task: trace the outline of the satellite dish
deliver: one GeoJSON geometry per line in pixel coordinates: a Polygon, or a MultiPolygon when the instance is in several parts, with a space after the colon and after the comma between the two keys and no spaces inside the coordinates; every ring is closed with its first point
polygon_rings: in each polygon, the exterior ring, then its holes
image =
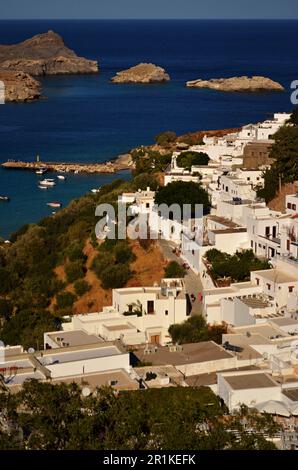
{"type": "Polygon", "coordinates": [[[36,350],[32,347],[31,346],[28,350],[29,355],[30,354],[33,354],[35,351],[36,350]]]}
{"type": "Polygon", "coordinates": [[[91,391],[89,387],[84,387],[82,390],[82,394],[84,397],[88,397],[91,393],[91,391]]]}

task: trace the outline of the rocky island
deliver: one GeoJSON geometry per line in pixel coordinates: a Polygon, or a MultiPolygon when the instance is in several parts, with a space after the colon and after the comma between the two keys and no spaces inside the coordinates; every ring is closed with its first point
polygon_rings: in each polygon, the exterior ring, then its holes
{"type": "Polygon", "coordinates": [[[15,45],[0,45],[0,70],[22,71],[35,76],[65,74],[73,74],[98,73],[98,65],[97,61],[85,59],[76,55],[75,52],[65,46],[64,42],[60,35],[52,31],[46,33],[37,35],[32,38],[15,45]]]}
{"type": "Polygon", "coordinates": [[[201,88],[206,88],[220,91],[231,92],[249,92],[272,91],[284,91],[284,87],[279,83],[268,78],[261,76],[254,76],[250,77],[246,76],[239,77],[223,78],[216,79],[204,80],[200,79],[186,82],[186,87],[201,88]]]}
{"type": "Polygon", "coordinates": [[[32,38],[15,45],[0,45],[0,80],[5,84],[5,102],[27,102],[38,99],[41,94],[41,83],[32,77],[48,75],[69,74],[86,74],[98,72],[98,62],[77,56],[74,51],[66,47],[62,38],[57,34],[52,31],[46,33],[37,35],[32,38]]]}
{"type": "Polygon", "coordinates": [[[41,86],[39,82],[33,78],[29,74],[21,72],[0,71],[0,81],[4,82],[5,90],[5,102],[25,102],[35,100],[39,98],[41,94],[41,86]]]}
{"type": "Polygon", "coordinates": [[[111,80],[113,83],[142,84],[158,83],[167,82],[170,80],[170,77],[163,68],[158,66],[151,63],[141,63],[128,69],[123,71],[117,72],[116,76],[112,77],[111,80]]]}

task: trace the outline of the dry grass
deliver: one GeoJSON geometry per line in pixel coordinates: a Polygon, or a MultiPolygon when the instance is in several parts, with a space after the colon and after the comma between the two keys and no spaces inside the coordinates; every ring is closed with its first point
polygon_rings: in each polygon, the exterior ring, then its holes
{"type": "Polygon", "coordinates": [[[286,195],[288,195],[295,194],[298,190],[298,182],[293,182],[295,183],[289,183],[283,186],[278,194],[273,200],[268,203],[269,208],[272,210],[278,211],[285,212],[286,207],[285,200],[286,195]]]}
{"type": "MultiPolygon", "coordinates": [[[[127,284],[128,287],[152,286],[156,283],[160,284],[160,281],[164,275],[164,269],[166,263],[156,243],[153,243],[147,251],[142,248],[137,241],[131,241],[132,250],[136,256],[136,260],[131,265],[134,275],[127,284]]],[[[100,281],[91,269],[92,263],[98,252],[88,239],[84,248],[84,253],[87,257],[86,265],[87,271],[84,279],[86,280],[91,287],[89,291],[78,299],[74,304],[73,311],[75,314],[88,313],[97,311],[101,311],[104,306],[112,305],[112,289],[106,290],[102,288],[100,281]]],[[[65,264],[56,267],[55,272],[59,280],[65,281],[65,264]]],[[[73,284],[68,284],[65,290],[74,293],[74,289],[73,284]]],[[[50,310],[53,311],[55,304],[55,299],[52,299],[50,310]]]]}

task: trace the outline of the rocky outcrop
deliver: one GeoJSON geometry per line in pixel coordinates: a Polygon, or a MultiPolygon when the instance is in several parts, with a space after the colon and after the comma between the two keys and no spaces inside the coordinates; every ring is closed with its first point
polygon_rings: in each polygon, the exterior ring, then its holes
{"type": "Polygon", "coordinates": [[[16,45],[0,45],[0,69],[11,71],[22,71],[35,76],[65,74],[79,74],[94,73],[98,72],[98,65],[97,61],[90,60],[77,56],[75,52],[66,47],[61,36],[51,31],[46,33],[34,36],[34,37],[16,45]]]}
{"type": "Polygon", "coordinates": [[[280,84],[268,78],[260,76],[254,76],[250,77],[244,76],[239,77],[223,78],[216,79],[204,80],[199,79],[192,81],[188,81],[186,84],[187,87],[202,88],[207,88],[220,91],[231,92],[249,92],[272,91],[284,91],[284,87],[280,84]]]}
{"type": "MultiPolygon", "coordinates": [[[[5,98],[5,102],[26,102],[38,99],[41,93],[41,86],[39,82],[26,73],[22,72],[17,72],[1,71],[0,69],[0,81],[4,82],[5,98]]],[[[2,94],[2,87],[0,87],[0,94],[2,94]]]]}
{"type": "Polygon", "coordinates": [[[171,79],[164,69],[151,63],[141,63],[126,70],[118,72],[111,80],[114,83],[128,83],[143,84],[158,83],[167,82],[171,79]]]}

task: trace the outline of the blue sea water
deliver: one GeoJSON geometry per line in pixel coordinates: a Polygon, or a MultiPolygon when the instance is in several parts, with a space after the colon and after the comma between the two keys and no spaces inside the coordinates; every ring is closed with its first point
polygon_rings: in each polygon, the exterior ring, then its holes
{"type": "MultiPolygon", "coordinates": [[[[298,21],[292,21],[120,21],[48,21],[0,21],[0,44],[15,43],[51,29],[62,35],[67,45],[83,56],[100,61],[99,75],[47,77],[42,80],[44,99],[31,104],[8,104],[0,107],[0,163],[9,158],[34,160],[38,153],[43,160],[95,162],[103,161],[122,153],[137,145],[150,143],[160,131],[173,130],[179,134],[200,129],[211,129],[238,126],[265,119],[276,111],[290,111],[293,106],[290,101],[290,83],[298,77],[298,21]],[[219,93],[214,91],[189,89],[184,86],[187,79],[223,77],[243,74],[268,76],[286,86],[286,93],[243,94],[219,93]],[[116,72],[141,62],[154,62],[165,68],[171,76],[171,83],[147,86],[110,84],[109,80],[116,72]]],[[[119,176],[96,175],[92,176],[74,175],[47,191],[37,189],[37,176],[32,173],[0,170],[0,193],[11,196],[11,203],[0,203],[0,236],[7,237],[24,223],[33,222],[50,213],[46,203],[50,200],[59,200],[65,204],[95,186],[104,184],[119,176]]]]}

